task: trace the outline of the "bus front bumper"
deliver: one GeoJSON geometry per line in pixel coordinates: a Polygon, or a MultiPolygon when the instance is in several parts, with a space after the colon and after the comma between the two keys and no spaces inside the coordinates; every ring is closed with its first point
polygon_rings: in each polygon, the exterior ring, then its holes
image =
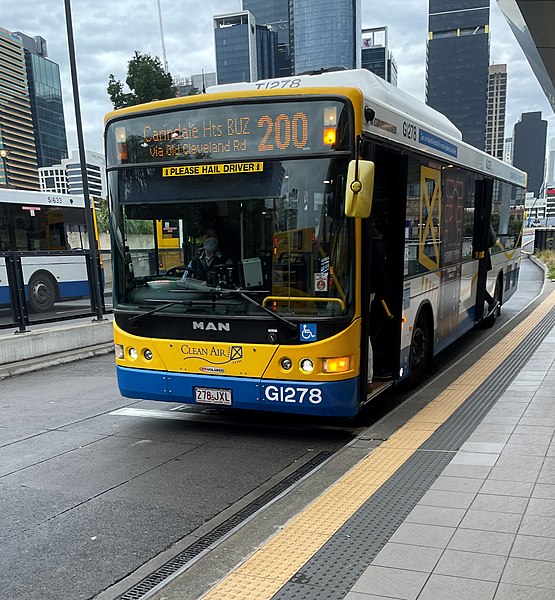
{"type": "Polygon", "coordinates": [[[118,365],[116,369],[119,390],[124,397],[191,404],[203,406],[227,406],[221,402],[206,402],[206,396],[217,396],[217,392],[226,392],[220,395],[231,407],[240,409],[259,410],[318,416],[349,417],[358,414],[359,382],[358,378],[329,382],[315,382],[291,381],[187,374],[123,367],[118,365]]]}

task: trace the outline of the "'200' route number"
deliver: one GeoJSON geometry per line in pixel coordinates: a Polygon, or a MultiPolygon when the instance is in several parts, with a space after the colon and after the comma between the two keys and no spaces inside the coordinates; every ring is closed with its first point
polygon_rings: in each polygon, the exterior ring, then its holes
{"type": "Polygon", "coordinates": [[[322,390],[318,388],[299,387],[287,386],[278,386],[270,385],[265,388],[264,393],[265,399],[269,401],[275,402],[296,403],[301,404],[304,402],[308,402],[314,404],[318,404],[322,402],[322,390]]]}

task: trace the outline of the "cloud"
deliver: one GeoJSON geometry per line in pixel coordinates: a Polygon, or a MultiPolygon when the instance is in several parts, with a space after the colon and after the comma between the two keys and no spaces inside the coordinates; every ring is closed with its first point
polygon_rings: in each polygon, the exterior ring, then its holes
{"type": "MultiPolygon", "coordinates": [[[[106,90],[110,73],[120,80],[125,81],[128,62],[136,51],[162,57],[157,4],[154,0],[97,0],[93,3],[75,0],[71,4],[83,125],[87,149],[102,150],[103,116],[112,109],[106,90]]],[[[160,0],[167,57],[170,72],[175,76],[189,76],[197,72],[215,70],[213,15],[241,10],[241,0],[205,0],[200,4],[195,0],[160,0]]],[[[388,25],[389,45],[398,66],[399,87],[420,100],[424,98],[428,3],[421,0],[389,0],[385,2],[362,0],[362,25],[366,28],[388,25]]],[[[65,116],[70,150],[76,147],[75,123],[66,34],[64,5],[62,1],[37,3],[33,0],[21,0],[9,3],[3,0],[0,27],[43,37],[48,41],[49,58],[60,65],[64,97],[65,116]]],[[[491,61],[508,63],[507,135],[522,112],[541,110],[550,123],[550,135],[555,136],[555,119],[548,103],[496,3],[492,0],[491,17],[491,61]]]]}

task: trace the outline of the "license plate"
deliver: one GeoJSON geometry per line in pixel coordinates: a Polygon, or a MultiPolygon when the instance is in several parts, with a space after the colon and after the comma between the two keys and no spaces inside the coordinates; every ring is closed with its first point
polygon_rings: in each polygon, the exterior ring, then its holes
{"type": "Polygon", "coordinates": [[[207,388],[201,387],[194,387],[195,395],[195,399],[196,403],[205,404],[214,404],[232,406],[232,389],[227,389],[207,388]]]}

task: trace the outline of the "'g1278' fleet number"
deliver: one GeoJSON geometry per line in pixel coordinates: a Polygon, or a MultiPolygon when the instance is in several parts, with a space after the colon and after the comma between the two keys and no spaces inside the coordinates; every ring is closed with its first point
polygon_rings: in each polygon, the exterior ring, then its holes
{"type": "Polygon", "coordinates": [[[318,404],[322,402],[322,390],[318,388],[301,387],[274,385],[267,385],[264,390],[264,399],[273,402],[295,403],[300,404],[305,403],[318,404]]]}

